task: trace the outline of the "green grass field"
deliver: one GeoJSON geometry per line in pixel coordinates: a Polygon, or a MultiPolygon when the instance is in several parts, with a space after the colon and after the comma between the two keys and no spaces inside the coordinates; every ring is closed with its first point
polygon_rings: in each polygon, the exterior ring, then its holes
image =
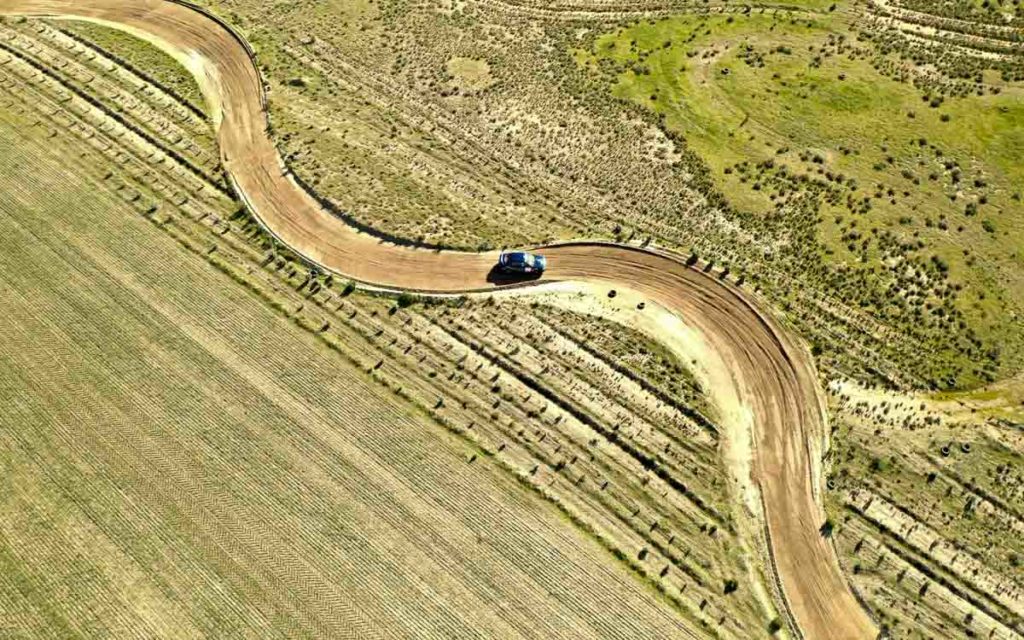
{"type": "Polygon", "coordinates": [[[797,228],[806,223],[809,193],[820,258],[836,267],[866,271],[868,280],[891,291],[881,310],[891,303],[896,316],[910,304],[954,314],[984,342],[1000,345],[1010,359],[1018,359],[1022,338],[1018,323],[1006,322],[1019,312],[1024,285],[1024,254],[1020,242],[1024,229],[1024,88],[1013,86],[959,98],[943,98],[883,73],[885,59],[857,39],[843,19],[825,14],[755,14],[706,17],[686,16],[634,23],[595,38],[591,46],[575,52],[578,63],[608,78],[613,94],[658,113],[708,164],[727,200],[747,215],[797,228]]]}

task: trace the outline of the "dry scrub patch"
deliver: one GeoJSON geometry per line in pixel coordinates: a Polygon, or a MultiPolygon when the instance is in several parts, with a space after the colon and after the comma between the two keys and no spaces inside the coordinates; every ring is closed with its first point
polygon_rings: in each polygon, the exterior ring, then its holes
{"type": "Polygon", "coordinates": [[[1024,583],[1021,578],[1024,489],[1024,440],[1018,423],[976,401],[903,395],[867,389],[848,382],[831,387],[830,401],[835,417],[834,449],[828,455],[828,530],[857,589],[882,623],[895,637],[970,637],[1017,638],[1024,628],[1024,583]]]}

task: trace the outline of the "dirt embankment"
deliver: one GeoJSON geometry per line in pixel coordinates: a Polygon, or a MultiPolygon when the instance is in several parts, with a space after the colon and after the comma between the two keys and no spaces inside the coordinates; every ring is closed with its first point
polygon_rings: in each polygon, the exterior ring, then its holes
{"type": "MultiPolygon", "coordinates": [[[[675,313],[729,366],[736,399],[753,415],[753,479],[761,494],[773,562],[790,612],[806,638],[870,638],[876,635],[873,623],[852,594],[840,570],[831,546],[818,532],[825,518],[817,494],[820,457],[826,422],[810,356],[745,299],[740,291],[669,256],[619,246],[583,244],[545,249],[551,266],[544,280],[582,281],[627,287],[646,296],[675,313]]],[[[268,132],[262,83],[246,44],[214,19],[186,5],[166,0],[0,0],[0,13],[73,17],[109,24],[147,38],[179,59],[198,78],[208,103],[214,107],[223,164],[241,198],[276,237],[302,255],[340,274],[382,287],[452,292],[483,289],[496,284],[489,275],[497,255],[428,250],[390,243],[350,225],[340,213],[330,211],[296,183],[283,164],[268,132]]]]}

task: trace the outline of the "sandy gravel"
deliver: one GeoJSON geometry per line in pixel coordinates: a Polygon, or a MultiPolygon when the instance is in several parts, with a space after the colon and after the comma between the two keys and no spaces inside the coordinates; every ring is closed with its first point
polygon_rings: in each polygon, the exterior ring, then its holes
{"type": "MultiPolygon", "coordinates": [[[[828,431],[810,355],[753,306],[739,289],[689,267],[671,256],[612,245],[584,244],[545,249],[550,265],[544,280],[581,281],[606,287],[624,286],[672,311],[712,352],[716,370],[724,363],[736,406],[748,408],[752,417],[752,478],[761,495],[773,561],[790,613],[806,638],[875,638],[875,626],[849,590],[830,544],[817,532],[825,517],[817,496],[821,448],[828,431]]],[[[213,19],[183,4],[166,0],[0,0],[0,13],[83,18],[118,26],[148,39],[178,58],[198,78],[208,103],[220,111],[215,115],[223,163],[240,195],[271,232],[297,252],[345,276],[384,287],[438,291],[464,291],[490,287],[488,276],[497,255],[437,251],[396,246],[357,230],[323,208],[290,178],[268,133],[262,82],[245,44],[213,19]]]]}

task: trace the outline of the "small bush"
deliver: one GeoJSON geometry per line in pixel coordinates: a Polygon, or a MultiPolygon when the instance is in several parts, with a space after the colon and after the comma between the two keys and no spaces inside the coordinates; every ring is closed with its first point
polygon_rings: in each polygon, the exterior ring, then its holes
{"type": "Polygon", "coordinates": [[[418,296],[408,292],[402,292],[397,299],[397,303],[398,307],[403,308],[409,307],[418,301],[418,296]]]}
{"type": "Polygon", "coordinates": [[[828,538],[832,536],[835,530],[835,522],[830,518],[823,523],[819,529],[819,532],[823,537],[828,538]]]}

